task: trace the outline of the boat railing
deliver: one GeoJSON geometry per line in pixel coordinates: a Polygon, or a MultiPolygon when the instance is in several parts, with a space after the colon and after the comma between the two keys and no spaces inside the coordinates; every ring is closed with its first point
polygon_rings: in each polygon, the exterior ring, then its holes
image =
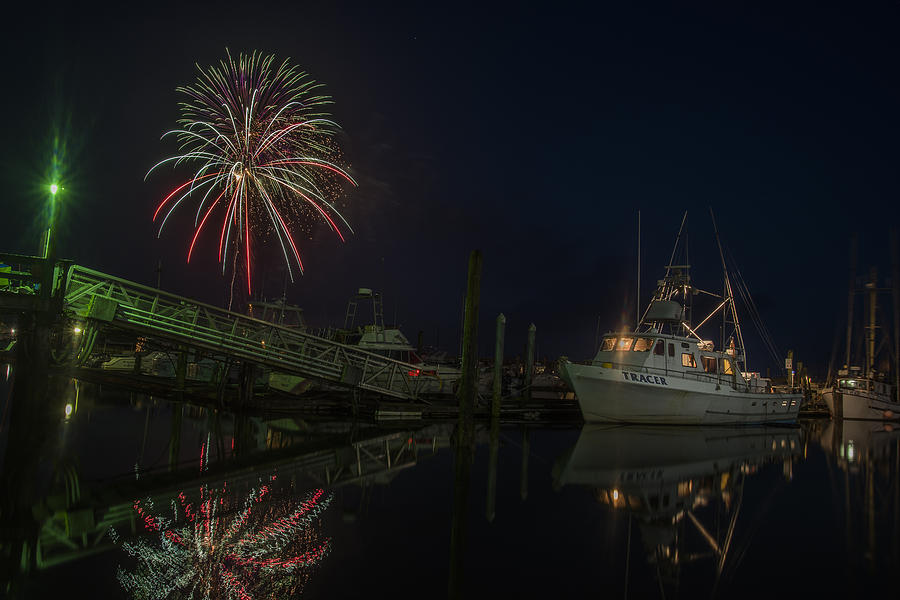
{"type": "Polygon", "coordinates": [[[752,386],[745,382],[743,386],[739,385],[738,380],[735,376],[719,373],[708,373],[704,371],[699,372],[685,371],[640,365],[629,364],[604,361],[602,364],[615,368],[640,373],[651,374],[659,376],[672,377],[677,377],[705,383],[712,383],[720,385],[728,385],[737,390],[748,392],[752,392],[765,393],[765,389],[752,386]]]}

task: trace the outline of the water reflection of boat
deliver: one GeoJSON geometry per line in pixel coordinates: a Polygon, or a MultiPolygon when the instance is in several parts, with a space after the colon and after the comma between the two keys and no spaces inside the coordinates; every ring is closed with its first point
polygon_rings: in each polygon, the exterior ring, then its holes
{"type": "Polygon", "coordinates": [[[612,510],[635,518],[640,529],[648,564],[654,565],[661,585],[674,580],[682,564],[702,559],[713,559],[717,581],[728,564],[729,551],[735,544],[734,533],[742,502],[745,481],[765,464],[781,463],[787,479],[792,475],[792,458],[800,453],[800,435],[797,429],[776,428],[605,427],[585,426],[571,453],[558,466],[557,484],[589,486],[598,502],[612,510]],[[685,529],[687,522],[698,532],[707,547],[700,549],[687,547],[685,529]],[[725,528],[706,526],[708,521],[723,522],[723,515],[729,525],[725,528]]]}
{"type": "Polygon", "coordinates": [[[832,491],[831,503],[835,510],[834,523],[837,528],[843,525],[846,537],[847,563],[851,566],[863,569],[867,576],[882,568],[893,576],[900,561],[900,428],[895,423],[867,420],[837,419],[811,424],[811,438],[819,443],[831,467],[828,473],[832,491]]]}
{"type": "Polygon", "coordinates": [[[843,468],[857,468],[861,462],[878,460],[890,454],[900,439],[900,426],[890,423],[867,420],[846,420],[840,421],[831,421],[824,423],[818,437],[819,443],[825,452],[837,460],[837,464],[843,468]]]}

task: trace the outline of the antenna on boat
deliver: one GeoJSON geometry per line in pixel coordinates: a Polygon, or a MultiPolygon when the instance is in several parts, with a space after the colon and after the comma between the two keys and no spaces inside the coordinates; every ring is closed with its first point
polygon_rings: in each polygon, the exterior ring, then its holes
{"type": "Polygon", "coordinates": [[[641,263],[641,242],[640,238],[641,228],[641,214],[639,209],[637,212],[637,281],[636,304],[636,322],[635,331],[638,331],[641,319],[640,300],[640,285],[641,263]]]}
{"type": "Polygon", "coordinates": [[[741,355],[741,362],[745,370],[748,370],[746,352],[734,299],[732,288],[717,226],[711,205],[709,208],[719,253],[723,270],[724,284],[725,300],[730,306],[736,336],[739,347],[736,349],[734,358],[736,359],[739,351],[741,355]]]}

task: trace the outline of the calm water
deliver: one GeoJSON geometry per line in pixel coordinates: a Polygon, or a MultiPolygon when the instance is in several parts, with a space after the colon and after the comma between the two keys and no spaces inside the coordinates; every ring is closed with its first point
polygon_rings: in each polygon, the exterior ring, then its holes
{"type": "MultiPolygon", "coordinates": [[[[452,560],[462,565],[462,597],[703,597],[862,596],[893,582],[900,556],[898,470],[900,435],[877,424],[808,422],[797,428],[623,428],[502,426],[496,438],[496,467],[491,469],[491,437],[488,426],[477,428],[473,463],[467,479],[454,471],[454,423],[381,426],[286,415],[245,417],[179,405],[128,392],[104,390],[69,380],[56,384],[47,410],[12,410],[7,383],[2,389],[3,589],[25,598],[62,597],[84,589],[101,598],[153,597],[170,587],[199,585],[231,579],[243,584],[248,597],[346,598],[400,593],[420,597],[447,598],[452,560]],[[450,556],[453,518],[465,535],[458,555],[450,556]],[[488,519],[489,474],[497,473],[492,519],[488,519]],[[454,485],[467,486],[466,502],[454,507],[454,485]],[[21,554],[24,546],[31,572],[23,573],[21,554]],[[75,413],[64,417],[67,402],[75,413]]],[[[212,583],[211,597],[227,598],[227,585],[212,583]]]]}

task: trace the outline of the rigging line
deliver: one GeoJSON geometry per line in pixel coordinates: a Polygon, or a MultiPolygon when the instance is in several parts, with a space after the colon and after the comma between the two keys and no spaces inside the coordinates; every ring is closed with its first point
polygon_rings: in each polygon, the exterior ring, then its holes
{"type": "Polygon", "coordinates": [[[753,299],[748,286],[732,254],[729,251],[729,258],[733,265],[740,292],[763,341],[776,364],[778,364],[781,354],[778,347],[770,333],[763,322],[762,317],[753,299]]]}
{"type": "Polygon", "coordinates": [[[738,281],[738,290],[744,303],[748,308],[748,313],[754,325],[759,333],[761,339],[767,350],[777,364],[779,354],[771,337],[765,327],[758,312],[752,302],[752,297],[749,297],[749,291],[746,287],[746,282],[738,281]]]}
{"type": "Polygon", "coordinates": [[[750,316],[767,350],[772,356],[773,360],[778,364],[778,358],[780,354],[774,340],[765,325],[757,307],[750,293],[749,288],[731,252],[727,251],[729,261],[732,265],[736,283],[740,294],[750,316]]]}
{"type": "Polygon", "coordinates": [[[667,277],[669,274],[669,268],[673,263],[677,249],[678,249],[684,227],[687,218],[688,212],[685,210],[682,220],[676,239],[675,245],[673,248],[669,263],[668,262],[666,273],[667,277]]]}

